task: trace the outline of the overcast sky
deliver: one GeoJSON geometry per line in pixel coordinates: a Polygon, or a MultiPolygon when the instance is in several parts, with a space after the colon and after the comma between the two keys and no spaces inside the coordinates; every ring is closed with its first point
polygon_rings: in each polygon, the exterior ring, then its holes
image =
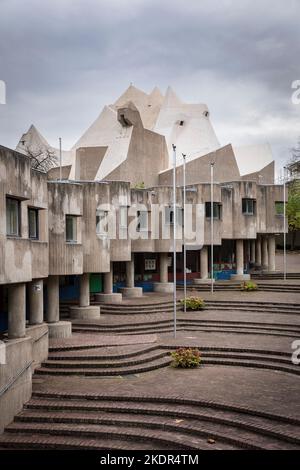
{"type": "Polygon", "coordinates": [[[267,142],[271,144],[276,160],[280,164],[289,157],[288,152],[300,135],[300,106],[292,103],[292,82],[300,78],[300,0],[65,0],[0,0],[0,78],[7,84],[7,105],[0,105],[0,144],[14,148],[23,133],[33,122],[50,144],[57,146],[58,137],[62,136],[64,148],[68,149],[99,114],[103,106],[112,103],[131,83],[148,92],[156,85],[163,91],[170,84],[183,101],[206,103],[210,110],[212,123],[222,144],[241,144],[267,142]]]}

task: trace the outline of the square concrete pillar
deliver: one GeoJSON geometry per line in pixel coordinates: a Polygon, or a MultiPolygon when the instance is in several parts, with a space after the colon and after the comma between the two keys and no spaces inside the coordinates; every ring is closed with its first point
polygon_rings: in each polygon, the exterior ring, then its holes
{"type": "Polygon", "coordinates": [[[261,237],[259,236],[258,235],[256,241],[255,246],[256,250],[255,257],[255,264],[260,267],[262,262],[261,255],[261,237]]]}
{"type": "Polygon", "coordinates": [[[24,283],[20,283],[9,286],[8,291],[8,339],[22,338],[26,336],[26,287],[24,283]]]}
{"type": "MultiPolygon", "coordinates": [[[[211,283],[211,279],[209,278],[208,277],[208,247],[204,245],[200,251],[200,274],[201,278],[195,278],[193,282],[195,283],[193,284],[206,284],[211,283]]],[[[213,278],[213,282],[215,281],[213,278]]]]}

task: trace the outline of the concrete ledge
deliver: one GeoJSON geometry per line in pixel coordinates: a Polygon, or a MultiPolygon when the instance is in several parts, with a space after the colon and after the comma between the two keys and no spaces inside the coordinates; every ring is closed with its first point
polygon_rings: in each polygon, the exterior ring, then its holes
{"type": "Polygon", "coordinates": [[[84,307],[74,306],[73,307],[69,307],[70,315],[71,319],[99,319],[100,317],[100,306],[88,306],[84,307]]]}
{"type": "Polygon", "coordinates": [[[250,274],[234,274],[232,275],[231,276],[231,280],[238,281],[245,281],[250,280],[250,274]]]}
{"type": "MultiPolygon", "coordinates": [[[[196,278],[193,280],[193,284],[197,285],[198,284],[211,284],[211,279],[209,278],[196,278]]],[[[214,284],[215,280],[215,279],[213,279],[212,281],[214,284]]]]}
{"type": "Polygon", "coordinates": [[[116,293],[106,294],[102,293],[100,294],[96,294],[95,296],[95,300],[101,303],[114,303],[118,304],[122,302],[122,294],[120,293],[116,293]]]}
{"type": "Polygon", "coordinates": [[[125,297],[142,297],[143,293],[143,291],[142,287],[130,287],[132,288],[127,287],[123,287],[119,289],[120,293],[125,297]]]}
{"type": "Polygon", "coordinates": [[[61,321],[54,323],[50,323],[48,324],[49,334],[49,338],[67,338],[72,336],[72,326],[71,322],[67,321],[61,321]]]}
{"type": "Polygon", "coordinates": [[[173,283],[168,282],[168,283],[155,282],[153,285],[153,288],[154,292],[165,293],[173,293],[174,289],[174,287],[173,283]]]}

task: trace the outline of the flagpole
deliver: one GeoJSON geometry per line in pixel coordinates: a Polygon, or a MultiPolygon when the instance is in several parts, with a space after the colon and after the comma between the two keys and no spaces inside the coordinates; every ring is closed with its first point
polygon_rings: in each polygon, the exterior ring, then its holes
{"type": "Polygon", "coordinates": [[[185,238],[186,224],[186,155],[182,153],[183,161],[183,269],[184,291],[184,313],[186,313],[186,300],[187,296],[186,293],[187,289],[186,280],[186,242],[185,238]]]}
{"type": "Polygon", "coordinates": [[[213,195],[214,174],[214,162],[212,162],[211,165],[211,193],[211,264],[210,268],[211,274],[211,292],[213,295],[214,289],[213,266],[214,250],[214,229],[213,210],[214,206],[213,195]]]}
{"type": "Polygon", "coordinates": [[[176,222],[177,224],[176,215],[176,147],[173,143],[173,306],[174,328],[174,338],[176,338],[176,326],[177,318],[176,285],[176,279],[177,275],[176,264],[176,222]]]}

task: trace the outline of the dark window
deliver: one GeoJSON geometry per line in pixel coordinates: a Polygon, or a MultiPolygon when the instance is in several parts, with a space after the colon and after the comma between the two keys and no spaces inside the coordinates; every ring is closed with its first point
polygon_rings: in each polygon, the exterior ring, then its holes
{"type": "Polygon", "coordinates": [[[137,219],[138,217],[137,226],[137,232],[146,231],[148,231],[148,212],[146,211],[137,211],[137,219]]]}
{"type": "Polygon", "coordinates": [[[77,217],[72,215],[66,215],[66,241],[76,243],[77,241],[77,217]]]}
{"type": "Polygon", "coordinates": [[[242,213],[245,215],[253,215],[255,214],[255,210],[256,202],[254,199],[245,198],[243,199],[242,200],[242,213]]]}
{"type": "MultiPolygon", "coordinates": [[[[165,208],[165,224],[168,225],[173,225],[174,223],[174,214],[173,207],[169,206],[168,206],[166,207],[165,208]]],[[[176,221],[176,225],[182,226],[183,224],[183,209],[180,207],[176,207],[176,216],[177,220],[176,221]]]]}
{"type": "Polygon", "coordinates": [[[20,228],[21,224],[21,219],[20,202],[19,200],[15,198],[7,197],[6,200],[6,231],[7,235],[14,236],[20,236],[21,232],[20,228]]]}
{"type": "MultiPolygon", "coordinates": [[[[221,204],[217,202],[213,202],[213,219],[221,219],[222,213],[222,206],[221,204]]],[[[205,205],[205,212],[206,218],[211,218],[211,202],[206,202],[205,205]]]]}
{"type": "Polygon", "coordinates": [[[182,119],[179,123],[180,126],[183,126],[184,125],[184,121],[182,119]]]}
{"type": "Polygon", "coordinates": [[[32,239],[38,239],[39,237],[38,223],[39,224],[38,210],[33,208],[29,208],[28,211],[28,224],[29,238],[32,239]]]}
{"type": "Polygon", "coordinates": [[[275,211],[276,215],[282,215],[283,217],[284,213],[284,202],[280,201],[276,201],[275,204],[275,211]]]}

